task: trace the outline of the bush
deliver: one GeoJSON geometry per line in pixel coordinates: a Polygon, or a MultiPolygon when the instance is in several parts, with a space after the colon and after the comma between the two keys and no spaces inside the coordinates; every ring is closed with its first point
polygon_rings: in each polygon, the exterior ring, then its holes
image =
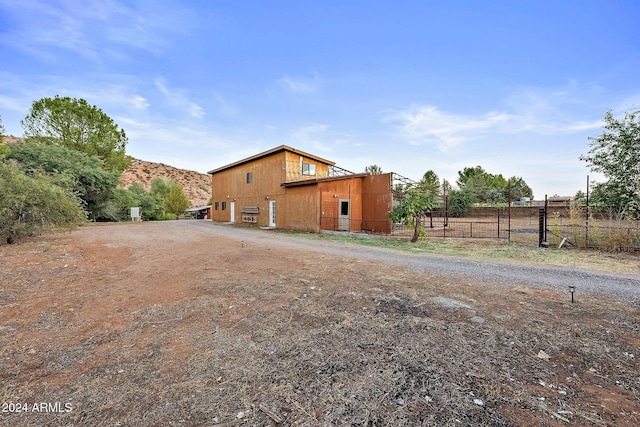
{"type": "Polygon", "coordinates": [[[54,184],[51,178],[43,175],[28,176],[12,161],[0,163],[0,215],[0,244],[5,243],[11,244],[23,237],[29,236],[38,231],[54,227],[73,227],[85,220],[85,213],[81,207],[81,201],[69,192],[54,184]]]}
{"type": "Polygon", "coordinates": [[[45,173],[53,178],[53,182],[77,195],[84,201],[86,209],[94,219],[104,219],[101,209],[110,198],[118,183],[118,173],[104,170],[104,161],[96,156],[91,156],[84,153],[59,146],[42,144],[31,142],[12,144],[9,157],[18,161],[27,175],[34,175],[40,173],[45,173]]]}
{"type": "Polygon", "coordinates": [[[168,220],[172,220],[176,219],[176,215],[171,213],[166,213],[158,216],[156,219],[160,221],[168,220]]]}
{"type": "Polygon", "coordinates": [[[467,216],[470,212],[472,208],[474,199],[474,195],[470,191],[466,190],[451,190],[448,196],[447,208],[450,216],[455,217],[463,217],[467,216]]]}

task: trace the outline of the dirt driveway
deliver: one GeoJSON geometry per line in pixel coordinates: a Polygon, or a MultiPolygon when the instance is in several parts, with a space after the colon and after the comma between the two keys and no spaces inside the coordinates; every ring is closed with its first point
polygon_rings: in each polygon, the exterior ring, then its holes
{"type": "Polygon", "coordinates": [[[240,229],[198,220],[83,227],[73,233],[39,237],[19,245],[0,246],[0,425],[130,426],[205,425],[281,426],[352,425],[504,425],[567,425],[640,426],[640,315],[637,304],[640,281],[634,276],[620,276],[569,269],[547,269],[428,256],[417,256],[317,240],[300,239],[268,231],[240,229]],[[572,305],[566,285],[571,281],[580,285],[577,301],[572,305]]]}

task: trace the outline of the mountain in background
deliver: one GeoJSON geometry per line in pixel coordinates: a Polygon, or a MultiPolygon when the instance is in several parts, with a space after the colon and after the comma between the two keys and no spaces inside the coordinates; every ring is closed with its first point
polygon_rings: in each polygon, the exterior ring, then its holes
{"type": "MultiPolygon", "coordinates": [[[[168,165],[131,158],[132,160],[131,164],[122,174],[120,178],[120,187],[127,188],[134,183],[140,183],[149,192],[152,179],[159,177],[169,177],[175,179],[178,184],[182,185],[185,194],[190,202],[190,207],[194,207],[206,205],[211,196],[211,176],[194,171],[176,168],[168,165]]],[[[4,136],[4,143],[9,144],[23,141],[22,137],[4,136]]]]}
{"type": "Polygon", "coordinates": [[[161,163],[150,162],[132,158],[131,164],[122,174],[120,178],[120,184],[124,189],[136,182],[142,184],[146,191],[150,191],[151,182],[154,178],[161,177],[169,177],[175,179],[178,184],[182,185],[185,194],[190,202],[190,207],[202,206],[207,204],[211,196],[211,178],[209,175],[189,170],[180,169],[161,163]]]}

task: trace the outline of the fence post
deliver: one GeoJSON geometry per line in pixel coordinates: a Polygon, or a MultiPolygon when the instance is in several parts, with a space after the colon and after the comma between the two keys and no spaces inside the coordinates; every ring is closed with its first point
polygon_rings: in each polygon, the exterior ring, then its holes
{"type": "Polygon", "coordinates": [[[540,208],[539,211],[539,247],[543,247],[543,241],[546,241],[545,237],[546,231],[546,222],[545,218],[546,218],[545,208],[540,208]]]}
{"type": "Polygon", "coordinates": [[[585,222],[585,248],[589,247],[588,239],[589,241],[589,175],[587,175],[587,179],[586,200],[586,205],[585,222]]]}

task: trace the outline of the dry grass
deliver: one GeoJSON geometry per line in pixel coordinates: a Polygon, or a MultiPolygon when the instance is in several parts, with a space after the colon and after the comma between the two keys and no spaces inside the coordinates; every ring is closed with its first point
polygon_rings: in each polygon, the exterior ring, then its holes
{"type": "Polygon", "coordinates": [[[59,414],[0,414],[0,425],[195,425],[276,426],[360,425],[377,426],[454,425],[638,425],[640,421],[640,370],[635,359],[640,355],[640,321],[635,308],[600,296],[581,294],[573,305],[567,296],[517,285],[506,286],[462,278],[415,272],[342,257],[307,254],[248,241],[242,246],[218,237],[215,244],[228,249],[218,254],[181,253],[210,241],[212,237],[182,236],[163,224],[147,224],[142,228],[118,226],[80,230],[81,242],[53,236],[45,240],[50,249],[32,244],[0,248],[0,283],[5,284],[0,307],[0,402],[72,402],[72,412],[59,414]],[[135,230],[145,234],[145,239],[159,239],[141,257],[135,230]],[[174,254],[169,258],[154,258],[156,252],[174,254]],[[159,259],[151,265],[144,260],[159,259]]]}

